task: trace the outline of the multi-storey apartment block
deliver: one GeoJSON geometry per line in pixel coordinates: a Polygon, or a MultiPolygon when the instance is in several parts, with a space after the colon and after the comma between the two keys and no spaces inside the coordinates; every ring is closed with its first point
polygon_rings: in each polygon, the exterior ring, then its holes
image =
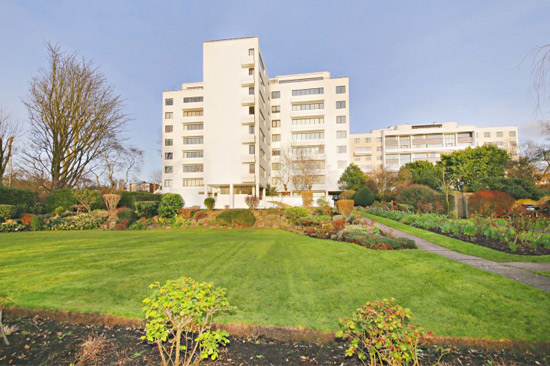
{"type": "Polygon", "coordinates": [[[452,122],[418,125],[412,125],[406,124],[372,131],[368,133],[351,134],[350,139],[350,160],[364,171],[369,172],[383,168],[389,171],[397,171],[405,163],[421,160],[426,160],[435,163],[440,159],[440,155],[457,150],[488,144],[494,144],[510,153],[513,159],[518,159],[518,126],[488,127],[478,127],[471,125],[460,126],[452,122]]]}
{"type": "Polygon", "coordinates": [[[349,162],[349,78],[331,78],[328,72],[280,76],[270,79],[268,75],[257,37],[243,38],[203,42],[203,82],[184,83],[180,90],[163,92],[163,192],[181,193],[187,205],[201,205],[205,197],[216,197],[218,207],[245,207],[245,197],[250,194],[264,198],[266,186],[270,183],[288,194],[307,189],[323,195],[338,189],[337,180],[349,162]],[[292,162],[292,182],[286,182],[286,157],[292,162]]]}

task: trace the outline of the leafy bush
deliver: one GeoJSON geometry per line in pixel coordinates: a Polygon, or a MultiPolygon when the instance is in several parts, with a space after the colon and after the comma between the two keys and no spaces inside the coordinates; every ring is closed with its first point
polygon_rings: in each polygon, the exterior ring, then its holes
{"type": "Polygon", "coordinates": [[[80,190],[74,190],[73,195],[76,201],[85,208],[87,212],[91,212],[95,205],[101,198],[100,193],[96,191],[87,189],[80,190]]]}
{"type": "Polygon", "coordinates": [[[439,193],[433,189],[427,186],[416,184],[414,184],[401,189],[397,196],[397,200],[399,203],[413,206],[415,209],[419,210],[419,203],[424,204],[430,204],[435,207],[435,202],[438,202],[439,197],[439,193]]]}
{"type": "Polygon", "coordinates": [[[32,219],[35,215],[34,214],[24,213],[25,214],[21,214],[20,219],[22,224],[26,226],[30,226],[31,224],[32,219]]]}
{"type": "Polygon", "coordinates": [[[141,217],[151,218],[157,215],[158,213],[159,206],[159,202],[157,201],[137,201],[133,204],[136,210],[137,215],[141,217]]]}
{"type": "Polygon", "coordinates": [[[4,186],[0,186],[0,204],[14,205],[22,211],[33,212],[37,201],[38,196],[37,192],[14,188],[4,186]]]}
{"type": "Polygon", "coordinates": [[[330,215],[332,210],[332,209],[328,200],[324,197],[319,197],[316,202],[319,207],[322,211],[324,215],[330,215]]]}
{"type": "Polygon", "coordinates": [[[1,221],[5,221],[14,218],[16,214],[17,210],[15,205],[1,204],[0,205],[0,219],[1,221]]]}
{"type": "Polygon", "coordinates": [[[353,225],[349,225],[338,234],[338,240],[354,243],[370,249],[395,250],[402,249],[415,249],[416,245],[413,240],[405,238],[393,238],[376,234],[379,230],[375,227],[369,228],[353,225]]]}
{"type": "Polygon", "coordinates": [[[136,221],[137,217],[135,211],[129,208],[125,208],[117,212],[117,216],[119,220],[126,220],[128,221],[128,225],[136,221]]]}
{"type": "Polygon", "coordinates": [[[381,365],[399,365],[418,364],[418,347],[427,341],[427,337],[434,336],[430,333],[426,333],[420,328],[415,328],[410,324],[411,314],[410,310],[394,304],[395,299],[386,300],[367,302],[355,312],[350,319],[340,319],[340,331],[336,333],[336,337],[349,341],[349,346],[345,352],[346,358],[356,355],[361,362],[366,365],[367,358],[370,366],[381,365]]]}
{"type": "Polygon", "coordinates": [[[41,231],[46,229],[45,221],[43,217],[39,216],[33,216],[31,220],[31,224],[30,225],[33,231],[41,231]]]}
{"type": "Polygon", "coordinates": [[[335,231],[338,232],[344,229],[346,225],[347,221],[345,216],[341,215],[337,215],[332,218],[332,221],[334,228],[335,231]]]}
{"type": "Polygon", "coordinates": [[[26,228],[25,226],[20,224],[13,220],[7,220],[7,221],[0,224],[0,232],[17,232],[22,231],[26,228]]]}
{"type": "Polygon", "coordinates": [[[120,200],[118,203],[119,207],[125,206],[126,207],[135,207],[135,202],[144,201],[148,201],[148,202],[152,201],[159,202],[161,201],[163,195],[146,192],[137,192],[121,191],[120,194],[120,200]]]}
{"type": "Polygon", "coordinates": [[[99,228],[102,224],[106,222],[107,218],[91,214],[81,214],[77,216],[62,217],[58,217],[48,220],[46,224],[47,229],[56,231],[71,230],[88,230],[95,229],[99,228]]]}
{"type": "Polygon", "coordinates": [[[63,214],[66,210],[63,206],[58,206],[60,207],[55,208],[54,212],[55,216],[59,216],[63,214]]]}
{"type": "Polygon", "coordinates": [[[166,218],[174,217],[176,214],[178,209],[181,209],[184,205],[183,197],[179,194],[171,193],[163,194],[158,210],[160,216],[166,218]]]}
{"type": "Polygon", "coordinates": [[[331,217],[326,215],[307,215],[309,216],[305,216],[298,219],[298,224],[303,225],[319,225],[323,223],[329,222],[331,221],[331,217]]]}
{"type": "Polygon", "coordinates": [[[510,209],[514,205],[515,201],[514,197],[504,192],[498,191],[478,191],[470,196],[468,199],[468,205],[470,213],[477,213],[484,216],[488,216],[494,214],[498,215],[510,209]]]}
{"type": "Polygon", "coordinates": [[[353,197],[356,192],[355,190],[349,189],[351,190],[347,190],[341,193],[340,192],[339,198],[340,200],[353,199],[353,197]]]}
{"type": "Polygon", "coordinates": [[[540,198],[540,194],[533,182],[526,179],[505,177],[491,177],[476,181],[470,188],[471,191],[501,191],[509,194],[517,200],[526,198],[536,200],[540,198]]]}
{"type": "Polygon", "coordinates": [[[195,211],[194,215],[194,219],[197,221],[201,220],[202,219],[207,217],[209,215],[206,212],[202,211],[195,211]]]}
{"type": "Polygon", "coordinates": [[[224,210],[221,214],[217,216],[216,221],[220,222],[224,222],[228,224],[235,225],[239,225],[247,227],[253,226],[256,220],[255,215],[249,210],[245,210],[240,209],[236,210],[224,210]]]}
{"type": "Polygon", "coordinates": [[[177,210],[177,213],[183,217],[187,219],[189,219],[192,217],[193,211],[189,208],[181,208],[177,210]]]}
{"type": "Polygon", "coordinates": [[[356,206],[360,206],[364,207],[369,206],[373,203],[375,198],[373,193],[372,192],[368,187],[364,186],[357,191],[353,197],[355,207],[356,206]]]}
{"type": "Polygon", "coordinates": [[[306,208],[298,206],[294,206],[296,207],[289,207],[284,210],[285,215],[292,223],[297,224],[298,224],[298,220],[301,218],[309,215],[309,210],[306,208]]]}
{"type": "Polygon", "coordinates": [[[213,210],[215,206],[215,199],[211,197],[209,197],[205,199],[204,202],[205,207],[209,210],[213,210]]]}
{"type": "Polygon", "coordinates": [[[59,207],[63,207],[63,211],[71,211],[76,204],[78,203],[71,189],[60,189],[52,191],[47,197],[46,200],[46,210],[48,213],[52,213],[59,207]]]}
{"type": "Polygon", "coordinates": [[[153,290],[151,296],[143,300],[145,316],[147,320],[146,333],[142,338],[156,344],[161,356],[162,366],[175,365],[188,365],[197,364],[202,360],[209,358],[213,360],[217,359],[219,355],[219,345],[226,345],[229,341],[227,332],[219,330],[212,331],[213,321],[218,314],[229,312],[233,309],[226,298],[226,293],[225,289],[214,287],[212,283],[199,283],[190,278],[181,278],[177,280],[168,280],[163,286],[157,281],[148,287],[153,290]]]}
{"type": "Polygon", "coordinates": [[[344,216],[347,216],[351,214],[353,210],[354,205],[354,201],[351,199],[341,199],[337,201],[336,202],[336,206],[338,210],[339,213],[344,216]]]}

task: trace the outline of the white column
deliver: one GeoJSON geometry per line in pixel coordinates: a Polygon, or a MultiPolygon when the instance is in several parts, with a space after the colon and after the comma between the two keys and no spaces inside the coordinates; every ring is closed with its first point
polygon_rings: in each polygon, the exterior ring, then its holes
{"type": "Polygon", "coordinates": [[[205,199],[208,198],[208,186],[206,183],[204,186],[204,195],[205,199]]]}
{"type": "Polygon", "coordinates": [[[260,190],[259,183],[256,183],[255,188],[255,193],[254,195],[258,197],[259,197],[260,193],[260,190]]]}
{"type": "Polygon", "coordinates": [[[234,208],[234,189],[233,184],[230,184],[230,208],[234,208]]]}

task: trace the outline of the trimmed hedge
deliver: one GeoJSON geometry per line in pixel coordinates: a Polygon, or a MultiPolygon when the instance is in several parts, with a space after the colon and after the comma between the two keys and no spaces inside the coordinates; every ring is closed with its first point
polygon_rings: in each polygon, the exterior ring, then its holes
{"type": "Polygon", "coordinates": [[[78,203],[73,194],[73,191],[70,189],[60,189],[52,191],[47,197],[46,200],[46,212],[50,213],[54,213],[58,207],[63,207],[64,211],[72,211],[74,207],[78,203]]]}
{"type": "Polygon", "coordinates": [[[355,193],[353,197],[355,207],[356,206],[360,206],[364,207],[369,206],[373,203],[375,198],[373,193],[372,192],[368,187],[364,186],[365,187],[362,187],[355,193]]]}
{"type": "Polygon", "coordinates": [[[8,187],[0,186],[0,204],[4,204],[13,205],[17,207],[22,211],[33,212],[38,199],[38,193],[33,191],[26,190],[8,187]]]}
{"type": "Polygon", "coordinates": [[[413,184],[402,189],[397,196],[397,201],[402,204],[410,205],[417,209],[419,208],[419,203],[426,204],[431,204],[434,208],[436,202],[439,202],[440,196],[438,192],[431,188],[427,186],[418,184],[413,184]]]}
{"type": "Polygon", "coordinates": [[[162,194],[157,194],[146,192],[133,192],[123,191],[118,194],[122,195],[118,204],[118,208],[123,206],[132,208],[133,206],[135,209],[135,203],[139,201],[147,201],[152,202],[150,201],[160,202],[162,198],[162,194]]]}
{"type": "Polygon", "coordinates": [[[228,224],[235,225],[241,225],[246,227],[250,227],[254,225],[256,218],[250,210],[244,209],[238,209],[234,210],[226,210],[216,217],[217,222],[224,222],[228,224]]]}
{"type": "Polygon", "coordinates": [[[151,218],[157,215],[160,202],[154,201],[138,201],[134,203],[137,215],[141,217],[151,218]]]}

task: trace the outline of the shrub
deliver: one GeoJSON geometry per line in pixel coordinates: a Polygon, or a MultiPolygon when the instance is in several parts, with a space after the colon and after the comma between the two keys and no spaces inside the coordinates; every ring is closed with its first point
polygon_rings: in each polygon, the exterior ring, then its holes
{"type": "Polygon", "coordinates": [[[152,218],[158,214],[159,204],[159,202],[155,201],[138,201],[133,204],[139,217],[141,217],[152,218]]]}
{"type": "Polygon", "coordinates": [[[364,207],[372,205],[374,201],[374,195],[370,189],[368,187],[364,186],[365,187],[362,187],[357,191],[353,197],[355,207],[356,206],[360,206],[364,207]]]}
{"type": "Polygon", "coordinates": [[[250,195],[245,198],[245,202],[250,209],[252,210],[256,209],[259,205],[260,200],[259,199],[257,196],[253,195],[250,195]]]}
{"type": "Polygon", "coordinates": [[[249,210],[244,210],[241,209],[237,210],[226,210],[216,217],[216,221],[220,222],[221,221],[233,225],[239,225],[247,227],[253,226],[256,220],[254,214],[249,210]]]}
{"type": "Polygon", "coordinates": [[[159,214],[161,217],[168,218],[174,217],[178,209],[180,209],[184,206],[184,202],[182,196],[178,194],[172,193],[168,193],[163,195],[158,209],[159,214]]]}
{"type": "Polygon", "coordinates": [[[341,193],[340,192],[339,199],[341,200],[352,199],[355,192],[354,190],[347,190],[341,193]]]}
{"type": "Polygon", "coordinates": [[[298,220],[301,218],[309,215],[309,210],[303,207],[297,206],[293,207],[289,207],[284,210],[285,215],[292,223],[297,224],[298,224],[298,220]]]}
{"type": "Polygon", "coordinates": [[[81,190],[74,190],[73,193],[75,200],[85,208],[87,212],[91,212],[94,205],[101,197],[99,192],[87,189],[81,190]]]}
{"type": "Polygon", "coordinates": [[[196,211],[194,215],[195,220],[198,221],[202,219],[207,217],[209,215],[206,212],[202,211],[196,211]]]}
{"type": "Polygon", "coordinates": [[[46,229],[44,218],[40,216],[33,216],[31,219],[31,223],[30,225],[33,231],[41,231],[46,229]]]}
{"type": "Polygon", "coordinates": [[[191,208],[181,208],[177,210],[177,213],[182,216],[182,217],[186,219],[190,219],[192,216],[193,212],[191,208]]]}
{"type": "Polygon", "coordinates": [[[30,212],[34,211],[38,196],[37,192],[14,188],[4,186],[0,186],[0,204],[6,204],[13,205],[17,207],[22,211],[30,212]]]}
{"type": "Polygon", "coordinates": [[[60,207],[57,207],[54,211],[55,216],[59,216],[63,214],[66,211],[64,207],[62,206],[58,206],[60,207]]]}
{"type": "Polygon", "coordinates": [[[51,230],[57,231],[72,230],[88,230],[95,229],[99,228],[102,224],[106,222],[107,218],[91,214],[79,214],[78,216],[60,217],[54,218],[46,222],[46,227],[51,230]]]}
{"type": "Polygon", "coordinates": [[[355,312],[350,319],[340,319],[340,330],[335,336],[350,342],[345,354],[348,358],[356,355],[363,365],[368,358],[370,366],[379,365],[399,365],[418,364],[418,347],[426,342],[428,336],[434,336],[430,333],[426,334],[422,329],[413,327],[410,323],[411,313],[409,309],[405,309],[398,305],[394,304],[395,299],[375,301],[366,303],[355,312]]]}
{"type": "Polygon", "coordinates": [[[338,211],[341,215],[346,216],[350,215],[353,210],[354,205],[354,201],[351,199],[341,199],[337,201],[336,202],[336,206],[338,210],[338,211]]]}
{"type": "Polygon", "coordinates": [[[313,202],[313,192],[309,191],[307,191],[301,193],[303,203],[303,207],[311,207],[313,202]]]}
{"type": "Polygon", "coordinates": [[[417,210],[419,209],[419,203],[424,204],[431,204],[434,208],[435,203],[439,198],[439,193],[431,188],[427,186],[416,184],[415,184],[402,188],[397,196],[397,200],[400,204],[404,204],[412,206],[417,210]]]}
{"type": "Polygon", "coordinates": [[[117,212],[117,216],[119,220],[128,220],[128,225],[136,221],[137,217],[135,211],[129,208],[125,208],[117,212]]]}
{"type": "Polygon", "coordinates": [[[18,223],[14,220],[7,220],[7,221],[0,224],[0,232],[17,232],[22,231],[26,228],[25,226],[18,223]]]}
{"type": "Polygon", "coordinates": [[[0,205],[0,219],[1,221],[5,221],[14,218],[16,214],[17,210],[15,205],[1,204],[0,205]]]}
{"type": "Polygon", "coordinates": [[[22,224],[26,226],[30,226],[31,224],[32,219],[35,215],[34,214],[24,213],[25,214],[21,214],[20,219],[22,224]]]}
{"type": "Polygon", "coordinates": [[[337,215],[332,218],[332,222],[334,226],[334,230],[337,232],[338,232],[344,229],[346,225],[347,221],[345,216],[341,215],[337,215]]]}
{"type": "Polygon", "coordinates": [[[76,204],[77,204],[77,200],[75,198],[71,189],[60,189],[52,191],[47,197],[46,200],[46,211],[49,213],[53,213],[55,209],[59,207],[63,207],[63,211],[71,211],[76,204]]]}
{"type": "Polygon", "coordinates": [[[331,222],[331,217],[326,215],[311,215],[313,216],[308,215],[300,218],[297,220],[298,224],[305,226],[314,225],[319,225],[323,223],[331,222]]]}
{"type": "Polygon", "coordinates": [[[219,330],[212,331],[212,324],[215,318],[219,314],[228,312],[232,310],[226,297],[225,289],[214,287],[212,283],[199,283],[190,278],[181,278],[177,280],[168,280],[163,286],[157,281],[148,287],[153,290],[151,296],[143,300],[145,316],[147,320],[146,333],[142,338],[157,345],[161,358],[163,366],[174,365],[187,365],[198,364],[201,360],[209,358],[215,360],[219,355],[219,345],[225,345],[229,342],[227,332],[219,330]]]}
{"type": "Polygon", "coordinates": [[[209,197],[204,200],[204,204],[207,209],[211,211],[212,210],[214,209],[215,205],[215,199],[211,197],[209,197]]]}
{"type": "Polygon", "coordinates": [[[106,207],[108,211],[111,215],[116,211],[116,208],[120,201],[121,195],[117,194],[114,194],[110,193],[112,194],[104,194],[103,197],[104,202],[106,207]]]}
{"type": "Polygon", "coordinates": [[[163,195],[146,192],[137,192],[122,191],[120,194],[120,201],[118,202],[118,206],[135,207],[135,202],[144,201],[153,201],[160,202],[163,195]]]}
{"type": "Polygon", "coordinates": [[[338,234],[338,240],[354,243],[371,249],[393,250],[404,249],[415,249],[416,247],[414,240],[403,238],[394,238],[386,236],[378,235],[379,230],[375,227],[364,227],[356,225],[349,225],[338,234]]]}
{"type": "Polygon", "coordinates": [[[328,201],[325,197],[320,197],[322,198],[317,199],[316,203],[322,211],[324,215],[330,215],[332,210],[332,209],[329,202],[328,201]]]}
{"type": "Polygon", "coordinates": [[[478,191],[470,196],[468,199],[468,205],[470,213],[477,213],[484,216],[489,216],[493,214],[499,215],[503,213],[514,205],[515,201],[514,197],[504,192],[498,191],[478,191]]]}

